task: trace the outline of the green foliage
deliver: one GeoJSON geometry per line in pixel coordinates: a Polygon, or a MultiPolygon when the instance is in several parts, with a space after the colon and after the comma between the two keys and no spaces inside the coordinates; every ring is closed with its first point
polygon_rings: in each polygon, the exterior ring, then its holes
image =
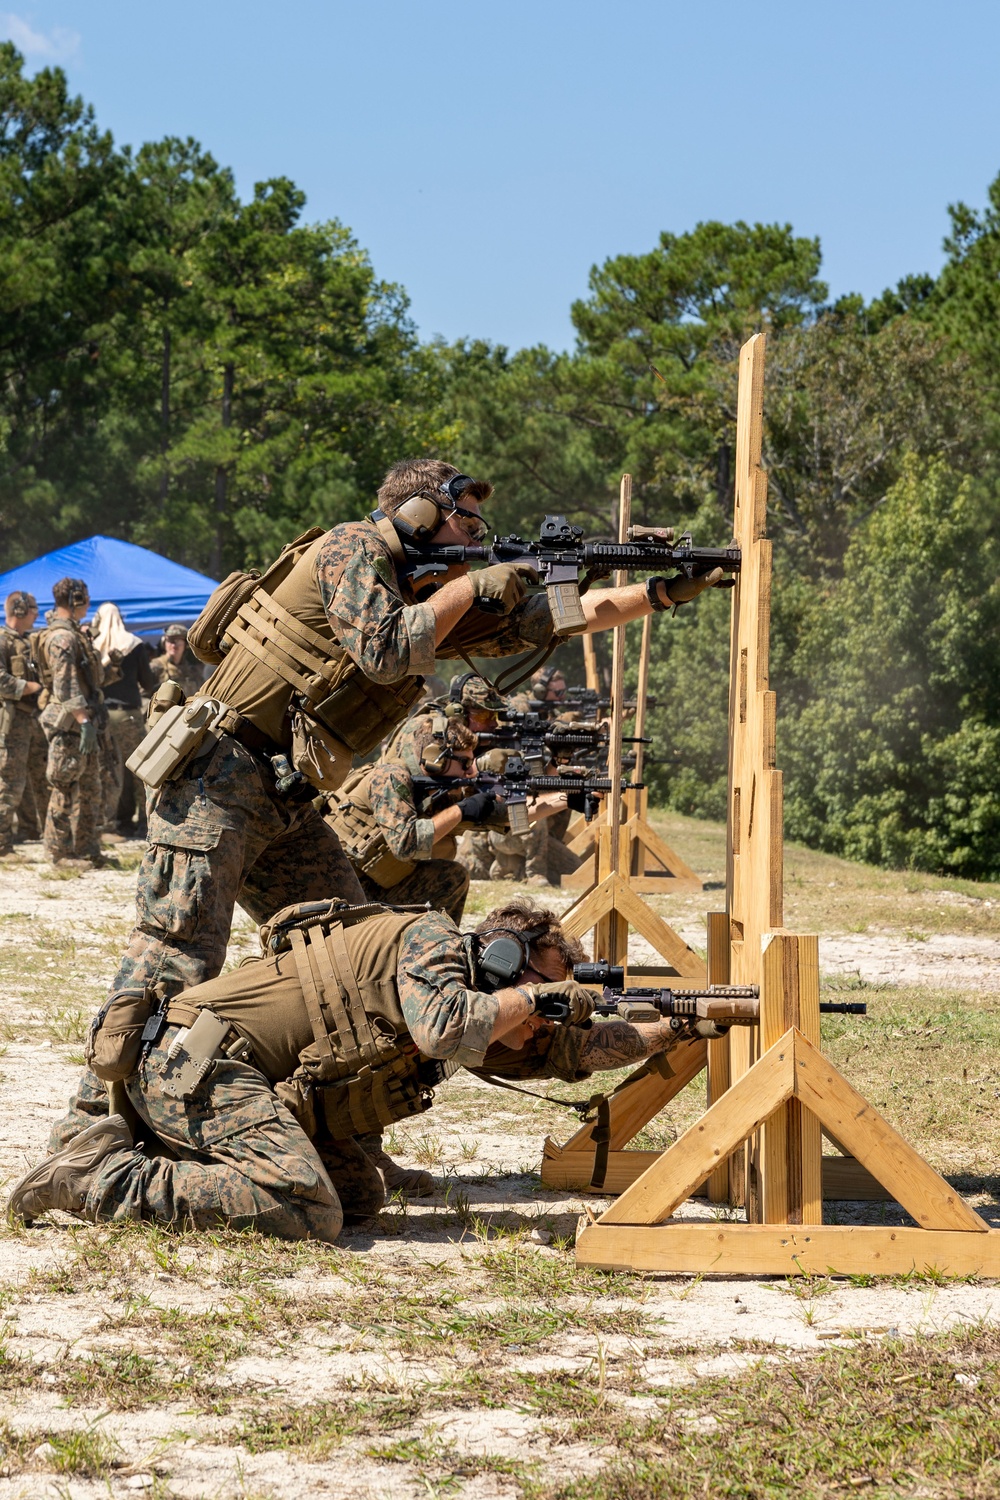
{"type": "Polygon", "coordinates": [[[847,552],[843,579],[820,595],[801,629],[796,664],[801,681],[808,684],[808,700],[783,718],[781,760],[787,768],[786,823],[789,834],[819,847],[873,862],[1000,878],[1000,797],[995,772],[1000,736],[1000,685],[994,665],[1000,613],[1000,523],[993,491],[936,463],[924,467],[912,458],[881,506],[855,536],[847,552]]]}

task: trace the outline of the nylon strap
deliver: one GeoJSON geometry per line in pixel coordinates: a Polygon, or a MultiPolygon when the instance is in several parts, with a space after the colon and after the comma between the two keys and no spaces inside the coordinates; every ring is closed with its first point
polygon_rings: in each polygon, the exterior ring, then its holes
{"type": "Polygon", "coordinates": [[[352,1018],[362,1051],[368,1051],[368,1056],[377,1055],[377,1048],[369,1023],[352,963],[348,953],[343,927],[338,924],[331,927],[326,935],[326,943],[331,951],[324,955],[331,977],[338,987],[342,996],[346,993],[348,1010],[352,1018]]]}
{"type": "Polygon", "coordinates": [[[316,1044],[321,1054],[333,1057],[333,1052],[329,1027],[323,1014],[322,1000],[313,975],[309,951],[309,935],[294,928],[290,934],[290,943],[302,992],[303,999],[316,1044]]]}

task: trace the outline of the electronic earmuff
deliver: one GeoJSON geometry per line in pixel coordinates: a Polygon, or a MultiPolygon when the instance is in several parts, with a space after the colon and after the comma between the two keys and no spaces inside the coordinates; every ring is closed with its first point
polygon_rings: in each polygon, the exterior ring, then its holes
{"type": "Polygon", "coordinates": [[[449,726],[447,718],[443,715],[434,715],[431,726],[432,738],[420,753],[420,760],[425,769],[432,773],[441,773],[448,762],[453,758],[454,750],[448,743],[447,733],[449,726]]]}
{"type": "Polygon", "coordinates": [[[546,701],[550,684],[555,676],[562,676],[562,670],[556,664],[545,668],[537,680],[533,682],[531,689],[531,696],[538,701],[546,701]]]}
{"type": "MultiPolygon", "coordinates": [[[[391,524],[412,540],[417,542],[429,540],[442,524],[442,512],[454,510],[464,493],[477,483],[472,477],[464,474],[457,474],[436,488],[443,498],[439,501],[427,492],[418,492],[404,500],[391,517],[391,524]]],[[[382,512],[374,512],[377,517],[382,512]]]]}
{"type": "Polygon", "coordinates": [[[530,963],[530,948],[532,942],[544,935],[546,928],[541,927],[522,932],[501,928],[490,930],[499,934],[484,943],[482,934],[470,934],[471,942],[468,948],[475,981],[486,993],[511,986],[530,963]]]}

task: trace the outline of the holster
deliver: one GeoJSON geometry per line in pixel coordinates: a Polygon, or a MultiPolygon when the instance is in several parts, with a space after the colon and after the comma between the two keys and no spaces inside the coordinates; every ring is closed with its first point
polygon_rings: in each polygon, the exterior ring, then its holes
{"type": "Polygon", "coordinates": [[[224,707],[214,699],[201,698],[169,708],[156,720],[126,762],[127,768],[151,789],[157,789],[169,780],[176,779],[196,753],[208,749],[206,743],[224,707]]]}

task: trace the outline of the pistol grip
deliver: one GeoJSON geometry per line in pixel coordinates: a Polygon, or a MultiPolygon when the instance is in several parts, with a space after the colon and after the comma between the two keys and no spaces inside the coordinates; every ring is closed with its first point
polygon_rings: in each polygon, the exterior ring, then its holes
{"type": "Polygon", "coordinates": [[[555,633],[559,635],[569,635],[581,633],[586,629],[586,619],[582,609],[578,583],[573,581],[546,584],[547,595],[555,633]]]}

